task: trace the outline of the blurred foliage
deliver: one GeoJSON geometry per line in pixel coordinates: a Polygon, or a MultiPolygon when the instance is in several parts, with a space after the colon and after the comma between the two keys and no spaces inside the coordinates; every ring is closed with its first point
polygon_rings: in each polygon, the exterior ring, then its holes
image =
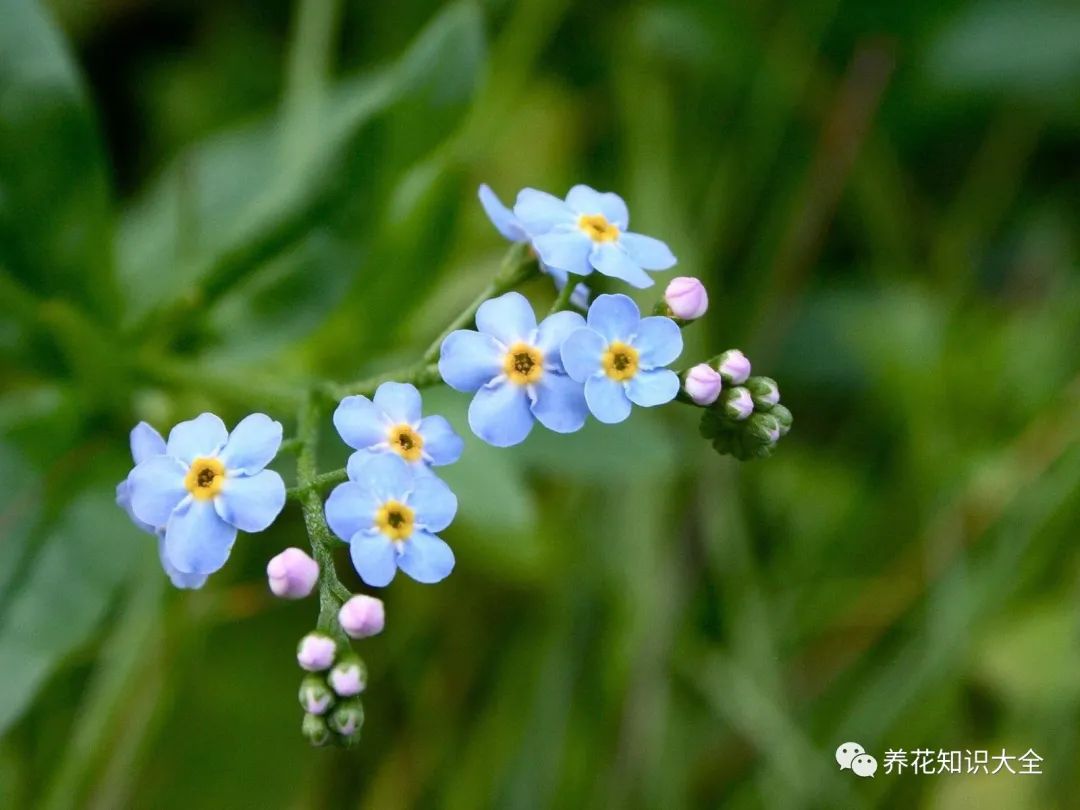
{"type": "MultiPolygon", "coordinates": [[[[1080,12],[1065,0],[912,2],[647,0],[596,7],[559,0],[178,3],[0,0],[0,807],[227,807],[1073,807],[1080,784],[1080,550],[1080,275],[1077,271],[1080,206],[1080,12]],[[300,736],[293,645],[314,619],[311,604],[274,604],[262,579],[266,559],[303,536],[292,507],[270,533],[242,538],[229,566],[197,594],[171,592],[151,546],[112,505],[113,486],[127,467],[126,431],[140,417],[162,427],[210,406],[230,419],[258,406],[289,422],[277,395],[290,381],[355,378],[410,359],[486,283],[504,247],[474,200],[482,180],[507,199],[526,184],[561,193],[575,181],[621,192],[639,230],[667,238],[686,272],[707,280],[714,307],[688,334],[687,358],[738,345],[780,386],[797,424],[774,458],[741,466],[708,450],[688,409],[674,407],[565,437],[540,432],[513,452],[475,442],[446,477],[460,495],[461,517],[448,533],[459,568],[438,588],[400,581],[387,591],[388,631],[361,646],[371,671],[365,743],[351,752],[310,751],[300,736]],[[1042,777],[892,776],[860,781],[835,769],[833,749],[850,738],[880,756],[886,748],[1035,748],[1045,759],[1042,777]]],[[[440,389],[428,401],[464,430],[465,397],[440,389]]],[[[327,440],[325,466],[339,464],[345,448],[327,440]]]]}

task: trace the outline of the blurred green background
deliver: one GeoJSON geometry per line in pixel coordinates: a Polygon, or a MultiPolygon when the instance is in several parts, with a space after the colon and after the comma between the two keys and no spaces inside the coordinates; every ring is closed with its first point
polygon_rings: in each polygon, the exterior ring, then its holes
{"type": "MultiPolygon", "coordinates": [[[[1067,1],[648,0],[599,6],[558,0],[463,2],[0,0],[0,807],[862,808],[1076,808],[1080,781],[1080,76],[1080,7],[1067,1]],[[263,578],[267,558],[306,539],[295,503],[267,534],[240,537],[229,565],[200,593],[173,592],[160,570],[152,540],[133,529],[111,499],[128,466],[126,432],[141,417],[161,429],[210,407],[232,422],[260,408],[293,425],[278,393],[311,379],[347,380],[409,362],[491,277],[505,248],[474,198],[485,180],[507,201],[524,185],[561,193],[577,181],[624,195],[636,229],[668,240],[684,273],[705,278],[713,299],[708,317],[687,330],[687,360],[737,346],[779,384],[796,424],[772,460],[740,465],[700,441],[691,409],[677,405],[564,437],[537,430],[522,447],[500,452],[471,438],[464,459],[445,473],[462,506],[446,537],[458,554],[455,574],[435,588],[400,578],[386,592],[387,632],[358,646],[371,670],[364,743],[355,751],[312,751],[300,736],[294,645],[315,620],[315,604],[272,601],[263,578]],[[1037,750],[1043,776],[855,776],[836,767],[834,749],[853,739],[882,761],[886,748],[1037,750]]],[[[425,398],[462,428],[468,398],[442,388],[425,398]]],[[[324,470],[346,457],[326,423],[324,470]]],[[[343,555],[339,568],[351,588],[361,587],[343,555]]]]}

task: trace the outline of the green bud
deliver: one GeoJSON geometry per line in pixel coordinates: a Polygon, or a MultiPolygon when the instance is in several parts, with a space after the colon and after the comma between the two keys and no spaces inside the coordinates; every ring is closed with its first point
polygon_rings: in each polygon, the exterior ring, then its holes
{"type": "Polygon", "coordinates": [[[735,432],[728,430],[723,430],[717,433],[713,441],[713,448],[722,455],[733,455],[733,443],[735,432]]]}
{"type": "Polygon", "coordinates": [[[779,421],[769,413],[755,413],[746,421],[746,435],[754,444],[774,444],[781,437],[779,421]]]}
{"type": "Polygon", "coordinates": [[[753,443],[749,442],[742,431],[731,433],[731,455],[741,461],[746,461],[753,457],[753,443]]]}
{"type": "Polygon", "coordinates": [[[768,413],[776,419],[780,427],[780,435],[785,436],[789,431],[793,423],[793,416],[789,409],[779,403],[773,407],[768,413]]]}
{"type": "Polygon", "coordinates": [[[777,383],[769,377],[756,376],[748,379],[745,384],[746,388],[750,391],[755,407],[764,410],[769,410],[779,402],[780,396],[777,383]]]}
{"type": "Polygon", "coordinates": [[[753,411],[753,403],[752,396],[747,388],[740,386],[724,390],[718,402],[723,414],[729,419],[736,421],[741,421],[747,419],[753,411]]]}
{"type": "Polygon", "coordinates": [[[703,410],[702,417],[699,424],[699,432],[702,437],[707,440],[711,440],[717,437],[717,435],[727,429],[726,421],[721,413],[711,407],[703,410]]]}
{"type": "Polygon", "coordinates": [[[302,728],[302,732],[306,739],[314,746],[320,747],[326,745],[330,740],[330,731],[325,720],[321,716],[314,714],[308,713],[303,717],[302,728]]]}
{"type": "Polygon", "coordinates": [[[299,692],[299,700],[302,707],[307,713],[318,715],[324,715],[334,702],[334,695],[328,686],[324,678],[319,675],[312,674],[307,676],[302,680],[299,692]]]}
{"type": "Polygon", "coordinates": [[[328,721],[331,729],[338,734],[346,738],[353,738],[358,735],[364,721],[364,712],[362,704],[359,698],[351,698],[338,704],[331,713],[328,721]]]}
{"type": "Polygon", "coordinates": [[[776,446],[775,444],[762,444],[755,447],[751,453],[751,457],[756,458],[768,458],[773,454],[776,446]]]}

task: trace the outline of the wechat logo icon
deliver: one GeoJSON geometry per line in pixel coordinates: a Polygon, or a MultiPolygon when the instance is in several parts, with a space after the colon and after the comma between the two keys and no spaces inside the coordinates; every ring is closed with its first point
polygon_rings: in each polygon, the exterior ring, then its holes
{"type": "Polygon", "coordinates": [[[842,770],[849,769],[859,777],[873,777],[878,767],[877,761],[873,756],[866,754],[865,749],[857,742],[847,742],[842,744],[836,749],[835,756],[836,760],[842,770]]]}

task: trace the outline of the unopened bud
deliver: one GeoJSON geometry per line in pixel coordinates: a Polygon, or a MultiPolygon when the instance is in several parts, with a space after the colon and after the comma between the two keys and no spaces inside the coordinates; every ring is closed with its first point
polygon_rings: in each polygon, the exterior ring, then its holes
{"type": "Polygon", "coordinates": [[[310,595],[318,579],[319,573],[318,563],[299,548],[289,547],[271,559],[267,566],[267,573],[270,590],[278,597],[289,599],[301,599],[310,595]]]}
{"type": "Polygon", "coordinates": [[[684,390],[694,403],[703,406],[709,406],[719,398],[722,388],[722,379],[719,373],[705,362],[693,367],[686,372],[684,384],[684,390]]]}
{"type": "Polygon", "coordinates": [[[346,634],[352,638],[358,639],[376,635],[383,630],[385,622],[385,614],[383,602],[379,599],[365,595],[356,595],[343,604],[339,612],[339,623],[346,634]]]}
{"type": "Polygon", "coordinates": [[[780,427],[780,435],[784,436],[789,432],[793,422],[793,416],[790,410],[778,402],[768,413],[776,419],[780,427]]]}
{"type": "Polygon", "coordinates": [[[336,646],[334,641],[330,637],[318,632],[313,632],[305,636],[298,645],[297,660],[300,666],[307,671],[318,672],[330,668],[334,661],[336,646]]]}
{"type": "Polygon", "coordinates": [[[321,716],[309,713],[304,716],[302,723],[302,732],[306,739],[314,746],[324,746],[330,741],[330,730],[325,720],[321,716]]]}
{"type": "Polygon", "coordinates": [[[340,697],[350,697],[362,693],[366,687],[367,677],[366,668],[362,661],[353,655],[338,662],[331,670],[327,679],[334,692],[340,697]]]}
{"type": "Polygon", "coordinates": [[[776,382],[770,378],[761,376],[749,378],[746,382],[746,387],[751,393],[755,405],[759,408],[768,410],[778,403],[780,398],[779,390],[776,382]]]}
{"type": "Polygon", "coordinates": [[[329,717],[328,722],[331,729],[344,737],[353,737],[362,727],[364,719],[364,712],[362,704],[357,697],[340,703],[334,708],[329,717]]]}
{"type": "Polygon", "coordinates": [[[708,296],[705,287],[697,278],[689,277],[676,277],[667,286],[664,297],[665,302],[673,315],[681,320],[693,320],[699,318],[705,314],[708,308],[708,296]]]}
{"type": "Polygon", "coordinates": [[[740,385],[748,379],[751,372],[751,363],[739,349],[732,349],[724,352],[717,358],[715,365],[725,383],[740,385]]]}
{"type": "Polygon", "coordinates": [[[306,712],[317,715],[325,714],[332,704],[335,697],[322,677],[315,675],[310,675],[305,677],[301,683],[299,694],[299,702],[306,712]]]}
{"type": "Polygon", "coordinates": [[[779,422],[769,413],[755,413],[748,420],[746,426],[748,435],[758,444],[775,444],[781,434],[779,422]]]}
{"type": "Polygon", "coordinates": [[[724,413],[731,419],[738,421],[748,418],[753,410],[753,402],[750,392],[743,386],[728,389],[723,392],[720,399],[724,413]]]}

